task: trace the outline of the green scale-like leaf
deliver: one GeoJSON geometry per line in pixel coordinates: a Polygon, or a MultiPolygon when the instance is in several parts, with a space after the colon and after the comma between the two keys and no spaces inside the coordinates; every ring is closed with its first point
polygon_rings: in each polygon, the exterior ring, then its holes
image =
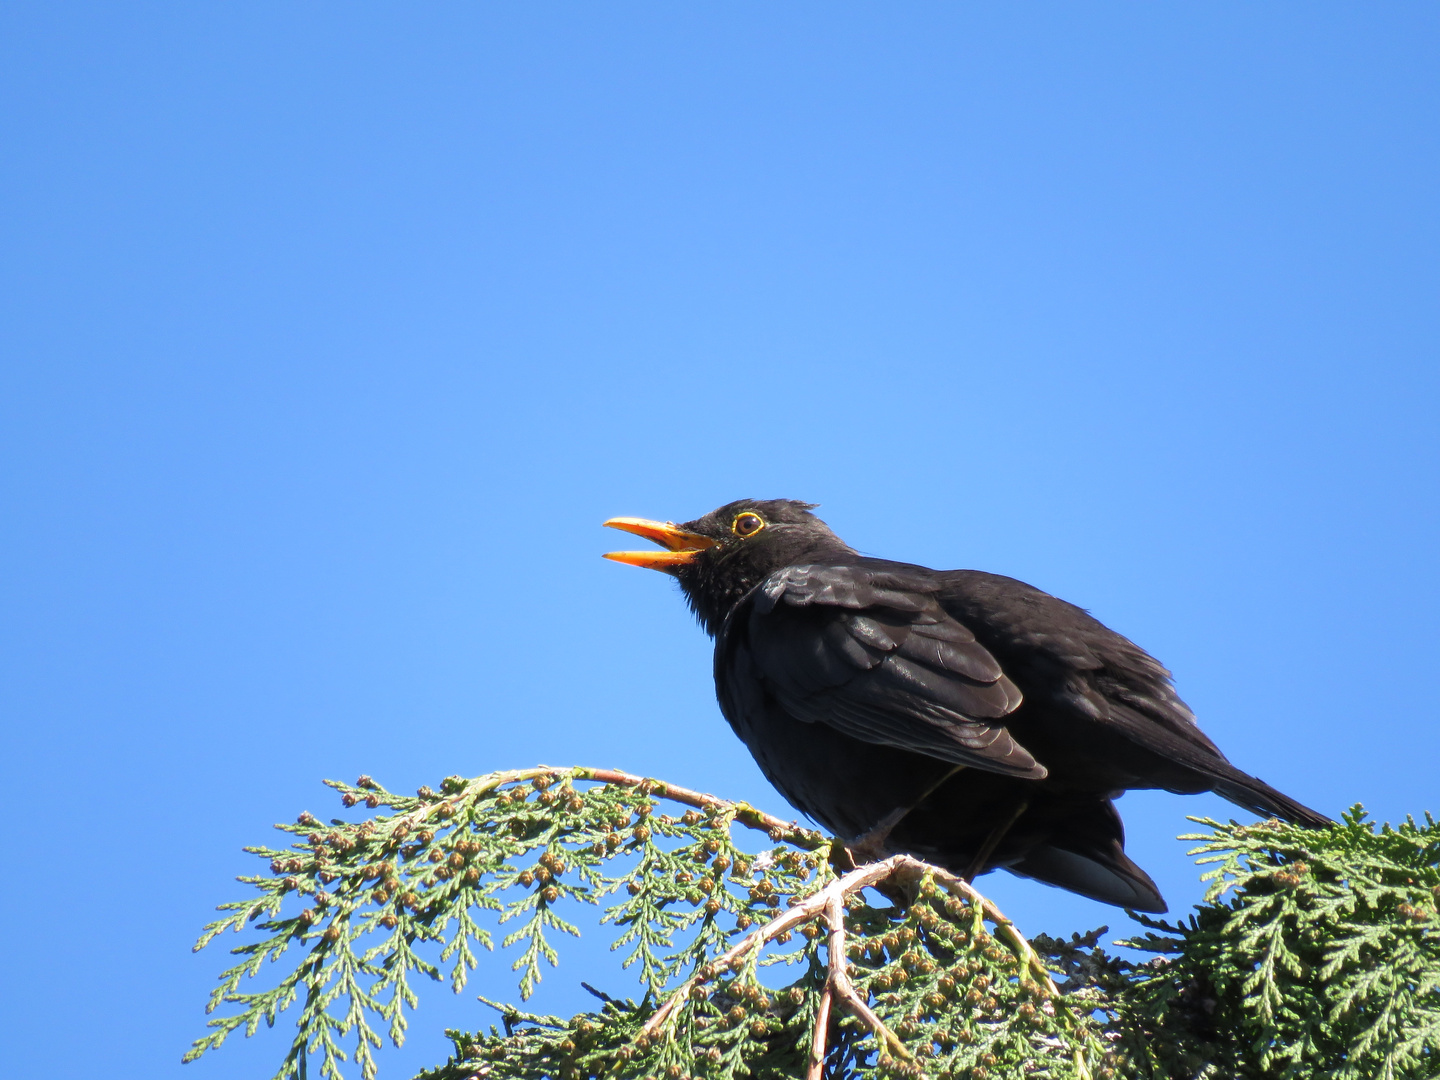
{"type": "MultiPolygon", "coordinates": [[[[822,901],[840,880],[829,840],[752,810],[620,774],[541,768],[447,781],[414,797],[393,795],[370,781],[332,785],[362,820],[324,824],[308,814],[286,827],[291,847],[248,849],[270,863],[271,873],[240,879],[259,896],[224,905],[196,944],[200,949],[227,929],[245,934],[210,1000],[211,1029],[185,1056],[190,1061],[243,1027],[248,1037],[293,1007],[298,1027],[276,1079],[302,1078],[312,1061],[331,1080],[352,1062],[370,1080],[383,1037],[399,1046],[418,998],[413,975],[461,990],[500,934],[526,1000],[575,928],[565,906],[600,906],[623,964],[639,974],[644,991],[639,1003],[605,998],[595,1011],[564,1020],[497,1005],[504,1027],[451,1035],[455,1055],[429,1078],[719,1078],[804,1076],[831,961],[822,901]],[[735,824],[762,829],[769,842],[752,851],[738,842],[735,824]],[[243,989],[270,961],[280,974],[275,985],[252,993],[243,989]],[[754,934],[797,904],[789,931],[754,934]],[[717,958],[744,941],[739,961],[716,967],[717,958]],[[662,812],[677,799],[688,806],[679,816],[662,812]]],[[[1431,819],[1375,830],[1357,808],[1333,828],[1309,831],[1271,821],[1247,827],[1208,821],[1195,850],[1210,885],[1206,903],[1182,924],[1141,918],[1132,960],[1106,954],[1096,933],[1034,942],[1062,983],[1046,979],[1029,944],[979,895],[939,886],[938,869],[886,886],[886,897],[856,890],[842,902],[849,979],[874,1022],[836,998],[826,1033],[824,1072],[830,1080],[887,1076],[1095,1078],[1415,1078],[1440,1076],[1440,934],[1437,930],[1440,833],[1431,819]]]]}

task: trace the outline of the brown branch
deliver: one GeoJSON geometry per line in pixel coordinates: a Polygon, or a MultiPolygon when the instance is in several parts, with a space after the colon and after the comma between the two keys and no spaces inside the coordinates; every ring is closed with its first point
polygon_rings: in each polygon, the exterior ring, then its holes
{"type": "Polygon", "coordinates": [[[586,779],[630,787],[648,785],[649,793],[700,809],[733,810],[736,820],[752,828],[769,833],[775,839],[811,838],[820,834],[802,828],[795,822],[788,822],[763,812],[744,802],[733,802],[708,794],[617,770],[577,767],[571,769],[555,771],[581,779],[586,779]]]}
{"type": "Polygon", "coordinates": [[[844,928],[843,895],[837,894],[828,899],[825,908],[825,917],[830,930],[827,986],[871,1031],[876,1040],[893,1054],[908,1062],[914,1062],[914,1056],[894,1032],[889,1029],[858,992],[848,976],[844,928]]]}
{"type": "Polygon", "coordinates": [[[827,1040],[832,998],[831,986],[828,977],[818,1004],[806,1076],[806,1080],[823,1080],[827,1046],[827,1040]]]}
{"type": "Polygon", "coordinates": [[[822,1080],[829,1016],[835,1002],[841,1003],[862,1022],[887,1052],[906,1061],[915,1061],[913,1053],[873,1010],[849,978],[844,923],[844,898],[867,887],[891,882],[914,888],[927,874],[950,894],[975,906],[1022,963],[1022,977],[1033,977],[1051,996],[1060,994],[1041,958],[1001,911],[962,877],[908,855],[896,855],[882,861],[867,864],[826,885],[752,933],[685,981],[645,1023],[639,1035],[652,1039],[696,988],[737,965],[749,954],[798,925],[823,917],[827,926],[828,973],[817,1013],[807,1065],[807,1080],[822,1080]]]}
{"type": "MultiPolygon", "coordinates": [[[[407,828],[422,824],[443,807],[448,807],[452,813],[467,801],[505,784],[541,778],[557,778],[571,771],[544,766],[493,772],[466,781],[460,789],[448,795],[432,798],[421,797],[421,804],[408,812],[399,814],[385,824],[391,834],[397,826],[404,824],[407,828]]],[[[372,794],[372,790],[327,780],[327,786],[372,794]]],[[[384,792],[388,796],[394,793],[384,792]]],[[[448,819],[449,815],[441,815],[448,819]]]]}
{"type": "Polygon", "coordinates": [[[640,1034],[652,1038],[695,987],[709,981],[739,963],[748,954],[783,933],[805,922],[812,921],[821,914],[832,895],[839,899],[890,876],[904,855],[862,867],[832,882],[747,936],[716,960],[702,967],[675,991],[643,1027],[640,1034]]]}
{"type": "Polygon", "coordinates": [[[951,895],[964,900],[979,908],[985,919],[995,924],[997,933],[1024,964],[1022,980],[1026,970],[1053,997],[1060,993],[1042,960],[1027,940],[993,902],[979,892],[965,879],[946,870],[906,856],[907,862],[902,871],[917,876],[927,873],[951,895]]]}
{"type": "MultiPolygon", "coordinates": [[[[1060,997],[1060,992],[1043,961],[1028,941],[994,903],[975,889],[967,880],[941,868],[913,859],[908,859],[903,871],[910,873],[927,873],[951,895],[964,900],[979,908],[983,917],[995,925],[997,934],[1023,963],[1021,974],[1022,982],[1027,971],[1052,999],[1060,997]]],[[[1081,1050],[1077,1047],[1074,1053],[1075,1068],[1081,1080],[1089,1080],[1091,1075],[1081,1050]]],[[[1103,1057],[1105,1048],[1097,1043],[1091,1035],[1086,1035],[1085,1040],[1097,1055],[1103,1057]]],[[[1057,1016],[1063,1012],[1068,1015],[1068,1010],[1056,1009],[1057,1016]]]]}
{"type": "MultiPolygon", "coordinates": [[[[732,802],[709,794],[618,770],[583,767],[556,767],[541,765],[530,768],[498,771],[468,780],[455,792],[423,801],[421,805],[392,819],[387,825],[390,831],[403,822],[408,828],[423,824],[443,807],[448,807],[452,813],[466,802],[506,784],[544,778],[554,782],[569,779],[589,780],[626,787],[642,788],[647,793],[699,809],[733,812],[733,819],[746,826],[766,833],[775,841],[785,840],[804,847],[823,846],[815,843],[820,834],[761,811],[745,802],[732,802]]],[[[327,780],[329,786],[356,791],[371,791],[327,780]]]]}

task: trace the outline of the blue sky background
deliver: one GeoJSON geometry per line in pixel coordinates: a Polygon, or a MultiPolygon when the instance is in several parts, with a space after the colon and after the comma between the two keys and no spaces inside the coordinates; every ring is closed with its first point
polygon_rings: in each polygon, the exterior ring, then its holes
{"type": "MultiPolygon", "coordinates": [[[[1164,659],[1207,730],[1240,765],[1332,814],[1359,800],[1384,819],[1437,808],[1437,344],[1440,340],[1440,9],[1426,4],[991,5],[191,5],[7,4],[0,12],[0,697],[7,827],[5,1075],[234,1078],[270,1075],[290,1035],[279,1028],[181,1069],[223,953],[188,948],[274,821],[336,808],[318,780],[370,772],[395,789],[539,761],[623,766],[784,811],[716,711],[706,642],[665,577],[602,562],[614,513],[684,520],[738,496],[807,498],[857,548],[890,557],[1010,573],[1081,604],[1164,659]]],[[[1122,801],[1135,854],[1181,914],[1201,893],[1181,842],[1185,814],[1231,814],[1219,800],[1143,793],[1122,801]]],[[[1123,926],[1119,911],[996,874],[984,884],[1026,930],[1123,926]]],[[[480,1005],[436,987],[424,997],[405,1050],[382,1052],[382,1076],[403,1077],[443,1057],[441,1028],[490,1022],[480,1005]]],[[[591,939],[545,982],[541,1009],[581,1008],[580,978],[628,992],[591,939]]],[[[494,962],[471,990],[505,995],[505,964],[494,962]]]]}

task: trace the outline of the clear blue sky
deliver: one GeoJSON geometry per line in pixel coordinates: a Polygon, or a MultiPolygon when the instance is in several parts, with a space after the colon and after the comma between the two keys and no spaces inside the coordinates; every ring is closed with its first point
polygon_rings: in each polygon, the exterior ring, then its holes
{"type": "MultiPolygon", "coordinates": [[[[274,821],[334,808],[318,780],[371,772],[395,789],[537,761],[618,765],[784,810],[716,711],[706,642],[665,577],[603,562],[611,514],[686,519],[739,496],[807,498],[857,548],[890,557],[1010,573],[1081,604],[1164,659],[1207,730],[1240,765],[1332,814],[1359,800],[1385,819],[1436,808],[1440,257],[1440,10],[1431,4],[979,5],[733,4],[13,4],[0,9],[0,708],[7,815],[4,1075],[212,1080],[269,1075],[289,1035],[277,1029],[181,1070],[223,952],[187,950],[274,821]]],[[[1182,914],[1201,892],[1177,835],[1187,813],[1230,814],[1219,800],[1136,793],[1122,801],[1135,854],[1182,914]]],[[[986,885],[1027,930],[1123,924],[1119,912],[997,874],[986,885]]],[[[437,989],[425,997],[405,1050],[382,1052],[383,1076],[402,1077],[442,1057],[440,1028],[490,1021],[478,1004],[437,989]]],[[[579,1008],[581,977],[627,992],[589,944],[546,981],[541,1008],[579,1008]]],[[[472,989],[505,994],[504,964],[494,962],[472,989]]]]}

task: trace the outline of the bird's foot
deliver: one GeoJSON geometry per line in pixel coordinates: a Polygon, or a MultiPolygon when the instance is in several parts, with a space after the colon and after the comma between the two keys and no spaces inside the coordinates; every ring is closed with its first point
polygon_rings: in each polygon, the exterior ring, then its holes
{"type": "Polygon", "coordinates": [[[894,828],[910,811],[911,807],[903,807],[892,812],[865,834],[845,844],[845,849],[853,863],[857,866],[879,861],[894,853],[889,846],[890,835],[894,828]]]}
{"type": "Polygon", "coordinates": [[[909,804],[897,808],[883,818],[865,834],[845,844],[846,849],[854,865],[858,866],[878,861],[898,852],[889,846],[890,835],[897,825],[949,779],[964,769],[964,765],[955,765],[927,787],[909,804]]]}

